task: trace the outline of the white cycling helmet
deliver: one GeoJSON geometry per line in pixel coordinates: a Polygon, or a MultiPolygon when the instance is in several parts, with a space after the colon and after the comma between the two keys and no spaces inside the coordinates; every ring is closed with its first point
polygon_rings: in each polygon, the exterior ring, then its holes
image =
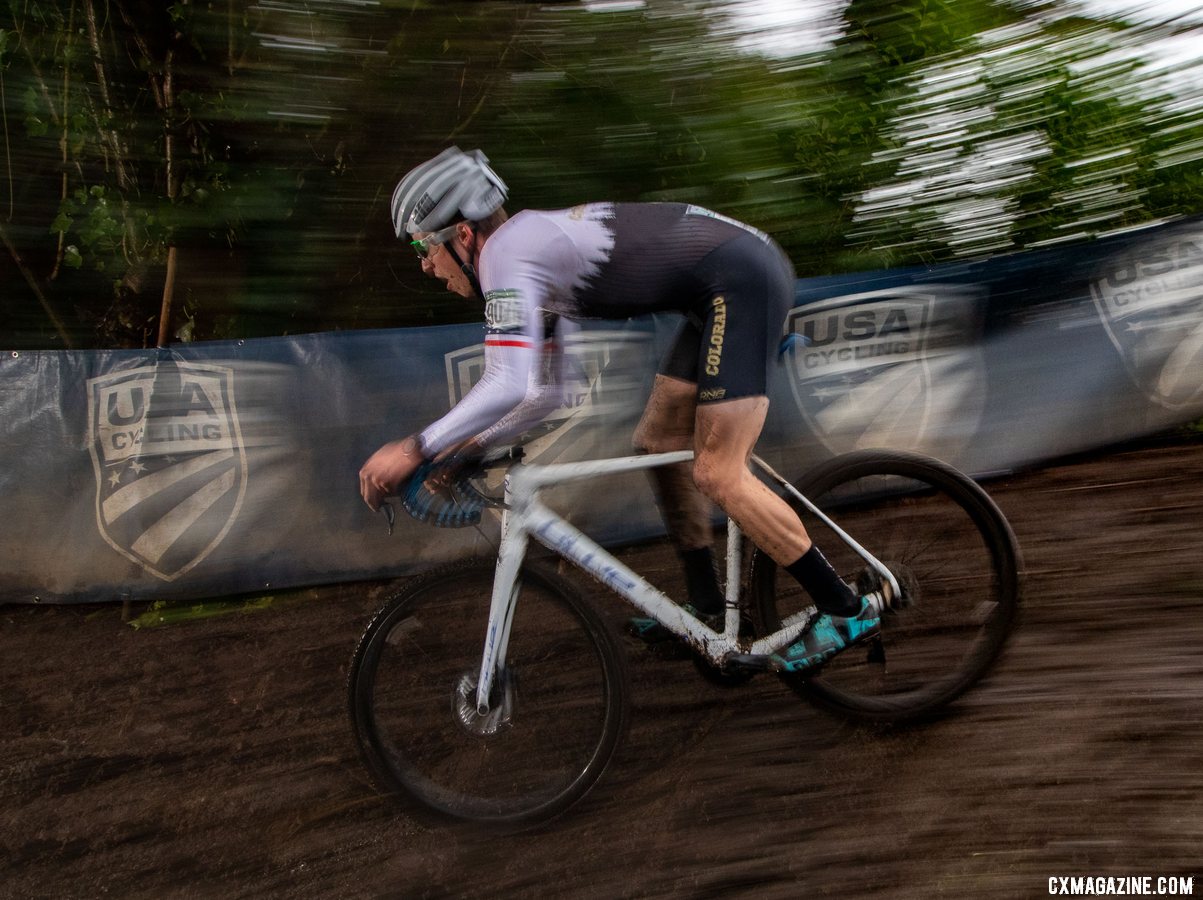
{"type": "Polygon", "coordinates": [[[507,187],[488,164],[488,158],[479,150],[465,152],[453,146],[410,171],[398,184],[392,196],[391,213],[396,235],[399,239],[407,234],[436,232],[462,220],[476,221],[486,218],[502,206],[507,198],[507,187]]]}

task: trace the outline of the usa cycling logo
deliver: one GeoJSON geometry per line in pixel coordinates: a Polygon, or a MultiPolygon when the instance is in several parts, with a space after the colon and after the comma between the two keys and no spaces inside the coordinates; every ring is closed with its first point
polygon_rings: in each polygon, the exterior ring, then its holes
{"type": "Polygon", "coordinates": [[[1169,409],[1181,409],[1203,398],[1203,231],[1196,229],[1171,233],[1146,242],[1108,261],[1106,271],[1091,284],[1092,297],[1108,336],[1119,353],[1132,380],[1149,399],[1169,409]]]}
{"type": "Polygon", "coordinates": [[[984,358],[979,345],[983,292],[966,285],[906,285],[899,287],[830,298],[795,308],[786,319],[787,362],[791,370],[790,387],[802,416],[818,439],[834,454],[867,447],[889,447],[955,455],[979,425],[984,408],[986,383],[984,358]]]}
{"type": "Polygon", "coordinates": [[[241,509],[247,485],[247,461],[236,409],[232,370],[222,366],[171,362],[116,372],[88,380],[90,449],[96,477],[96,515],[100,534],[116,550],[161,580],[173,581],[208,557],[228,534],[241,509]]]}

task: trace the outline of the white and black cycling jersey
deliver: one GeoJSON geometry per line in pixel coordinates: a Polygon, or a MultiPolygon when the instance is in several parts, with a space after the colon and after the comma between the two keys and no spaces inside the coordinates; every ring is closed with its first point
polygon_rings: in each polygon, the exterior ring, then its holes
{"type": "Polygon", "coordinates": [[[738,238],[751,235],[770,246],[768,235],[703,208],[679,203],[592,203],[554,211],[527,210],[514,215],[489,237],[481,254],[478,273],[486,307],[485,369],[483,377],[449,413],[421,432],[426,454],[436,454],[472,436],[485,445],[496,444],[522,433],[560,404],[562,327],[563,319],[623,319],[655,312],[674,310],[703,316],[716,288],[701,263],[717,249],[738,238]]]}

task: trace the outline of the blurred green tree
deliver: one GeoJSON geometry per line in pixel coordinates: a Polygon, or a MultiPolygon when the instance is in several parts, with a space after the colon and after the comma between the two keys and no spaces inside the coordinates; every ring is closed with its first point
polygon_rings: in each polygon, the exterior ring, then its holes
{"type": "Polygon", "coordinates": [[[1167,148],[1199,148],[1200,124],[1182,105],[1199,112],[1198,85],[1203,72],[1198,54],[1172,92],[1157,55],[1167,50],[1173,28],[1086,19],[1068,5],[1048,3],[1024,8],[982,3],[972,23],[928,54],[913,56],[891,70],[891,97],[875,127],[878,144],[863,165],[864,184],[847,195],[855,202],[850,225],[841,235],[850,247],[873,251],[882,265],[911,264],[1009,251],[1086,238],[1160,218],[1200,211],[1203,196],[1198,190],[1198,151],[1173,161],[1167,148]]]}
{"type": "Polygon", "coordinates": [[[0,99],[3,103],[7,197],[0,200],[5,292],[0,328],[11,346],[142,346],[161,339],[222,338],[477,319],[480,310],[424,280],[389,228],[387,205],[392,185],[408,168],[452,142],[485,149],[512,187],[513,208],[566,205],[591,199],[687,199],[744,219],[778,236],[803,276],[978,256],[1074,239],[1203,209],[1203,64],[1189,43],[1191,23],[1095,22],[1060,0],[853,0],[838,11],[838,37],[828,46],[768,57],[738,39],[739,4],[690,0],[639,3],[305,2],[98,0],[7,0],[8,20],[0,31],[0,99]],[[1179,53],[1173,68],[1158,61],[1153,45],[1179,53]]]}

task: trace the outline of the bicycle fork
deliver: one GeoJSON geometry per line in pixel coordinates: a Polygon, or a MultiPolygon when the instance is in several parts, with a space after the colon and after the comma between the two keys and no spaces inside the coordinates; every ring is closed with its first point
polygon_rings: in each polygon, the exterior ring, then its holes
{"type": "Polygon", "coordinates": [[[490,697],[495,680],[504,667],[514,613],[521,584],[519,574],[529,540],[525,528],[514,526],[511,509],[502,509],[501,528],[502,537],[494,579],[486,637],[477,684],[476,711],[483,718],[490,713],[490,697]]]}

